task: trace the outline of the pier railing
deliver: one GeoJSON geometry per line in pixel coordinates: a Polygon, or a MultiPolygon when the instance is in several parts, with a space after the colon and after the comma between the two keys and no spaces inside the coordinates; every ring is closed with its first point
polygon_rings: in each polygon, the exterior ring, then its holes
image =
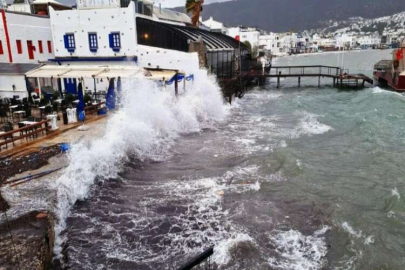
{"type": "Polygon", "coordinates": [[[270,72],[269,70],[269,75],[278,76],[287,76],[296,77],[301,76],[303,77],[308,76],[312,76],[317,77],[315,76],[330,77],[336,77],[341,75],[343,71],[340,67],[327,66],[317,65],[312,66],[277,66],[271,67],[270,72]]]}
{"type": "Polygon", "coordinates": [[[86,114],[90,114],[96,112],[101,108],[103,107],[101,106],[105,104],[105,102],[99,102],[99,103],[88,106],[85,107],[85,110],[86,114]]]}
{"type": "Polygon", "coordinates": [[[13,143],[19,140],[21,140],[25,138],[37,136],[38,133],[40,133],[48,131],[50,127],[48,124],[50,121],[49,119],[40,122],[17,129],[0,134],[0,152],[2,147],[2,146],[6,145],[6,147],[9,143],[13,143]],[[14,136],[14,134],[18,134],[18,136],[14,136]]]}

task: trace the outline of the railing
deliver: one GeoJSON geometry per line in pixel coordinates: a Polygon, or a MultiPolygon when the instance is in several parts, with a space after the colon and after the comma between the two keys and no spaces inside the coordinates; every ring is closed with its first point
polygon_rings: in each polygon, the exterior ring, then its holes
{"type": "Polygon", "coordinates": [[[269,70],[269,75],[294,76],[327,76],[331,77],[340,76],[342,73],[342,69],[338,67],[328,66],[324,66],[316,65],[314,66],[279,66],[271,67],[270,72],[269,70]]]}
{"type": "Polygon", "coordinates": [[[105,102],[101,102],[99,103],[85,107],[85,110],[86,114],[90,114],[94,112],[97,112],[105,102]]]}
{"type": "Polygon", "coordinates": [[[392,70],[393,66],[393,61],[389,60],[382,60],[380,61],[376,64],[374,66],[374,70],[381,71],[383,71],[392,70]]]}
{"type": "Polygon", "coordinates": [[[50,127],[49,128],[48,124],[51,120],[45,120],[34,124],[28,125],[24,127],[10,131],[6,132],[7,133],[0,134],[0,146],[0,152],[2,147],[2,146],[6,145],[6,147],[9,143],[13,143],[16,141],[32,136],[36,135],[41,132],[48,131],[50,127]],[[15,133],[19,133],[19,136],[14,136],[15,133]],[[44,127],[41,126],[44,125],[44,127]]]}
{"type": "Polygon", "coordinates": [[[209,270],[213,269],[213,265],[211,263],[210,257],[212,256],[214,251],[214,247],[211,247],[205,251],[189,261],[185,264],[176,270],[182,270],[201,269],[209,270]]]}

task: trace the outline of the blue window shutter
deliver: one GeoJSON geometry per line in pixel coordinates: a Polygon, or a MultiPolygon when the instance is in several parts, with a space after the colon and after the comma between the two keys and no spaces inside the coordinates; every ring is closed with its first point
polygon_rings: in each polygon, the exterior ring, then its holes
{"type": "Polygon", "coordinates": [[[68,39],[68,35],[64,35],[64,44],[66,49],[70,48],[69,47],[68,39]]]}
{"type": "Polygon", "coordinates": [[[113,34],[109,34],[109,40],[110,48],[114,48],[113,34]]]}

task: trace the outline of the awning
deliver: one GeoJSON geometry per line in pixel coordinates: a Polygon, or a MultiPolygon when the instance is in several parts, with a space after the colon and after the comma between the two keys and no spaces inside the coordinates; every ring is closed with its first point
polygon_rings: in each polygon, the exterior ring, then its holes
{"type": "Polygon", "coordinates": [[[174,77],[176,73],[175,71],[159,70],[147,70],[134,66],[90,66],[72,65],[66,66],[44,65],[26,73],[26,77],[31,78],[112,78],[116,77],[127,78],[146,78],[151,80],[168,81],[174,77]]]}

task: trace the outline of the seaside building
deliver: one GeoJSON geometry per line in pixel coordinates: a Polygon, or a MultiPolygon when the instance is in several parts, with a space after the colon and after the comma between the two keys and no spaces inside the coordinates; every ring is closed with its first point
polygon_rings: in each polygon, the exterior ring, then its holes
{"type": "Polygon", "coordinates": [[[104,74],[106,70],[114,70],[119,69],[128,76],[141,68],[148,70],[152,78],[166,70],[172,71],[159,77],[165,81],[171,80],[177,72],[189,74],[201,67],[208,68],[219,77],[229,77],[235,72],[239,59],[247,53],[246,47],[241,45],[234,39],[220,33],[215,33],[192,27],[190,18],[185,14],[153,6],[153,2],[145,0],[141,1],[106,0],[95,1],[87,0],[77,0],[77,9],[71,10],[56,10],[51,7],[49,9],[54,47],[54,58],[49,60],[60,68],[69,67],[66,74],[56,76],[49,65],[39,68],[37,72],[30,73],[31,77],[54,77],[64,80],[63,86],[60,82],[51,81],[44,86],[62,85],[63,90],[74,93],[76,89],[78,76],[83,69],[90,69],[85,79],[86,72],[82,72],[86,91],[107,90],[107,80],[97,79],[95,74],[97,70],[104,74]]]}
{"type": "MultiPolygon", "coordinates": [[[[44,3],[35,1],[35,5],[28,3],[14,4],[10,6],[4,6],[0,11],[0,61],[1,65],[0,72],[1,79],[0,88],[0,96],[9,98],[15,96],[19,96],[23,98],[27,96],[27,83],[24,75],[26,71],[50,59],[54,58],[54,47],[51,28],[50,19],[46,12],[43,9],[44,3]],[[34,14],[36,9],[38,14],[34,14]]],[[[57,6],[58,8],[63,6],[52,0],[46,7],[57,6]]],[[[38,85],[38,81],[32,80],[31,82],[34,88],[38,85]]]]}
{"type": "Polygon", "coordinates": [[[380,46],[381,42],[381,36],[377,33],[374,34],[361,36],[360,36],[357,38],[356,43],[363,49],[376,48],[380,46]]]}
{"type": "Polygon", "coordinates": [[[281,51],[281,43],[279,42],[279,38],[278,34],[274,33],[267,33],[269,34],[259,36],[259,46],[265,48],[266,50],[271,52],[271,54],[276,55],[278,55],[281,51]]]}
{"type": "Polygon", "coordinates": [[[213,17],[210,17],[208,20],[204,21],[203,22],[204,25],[208,27],[211,32],[215,32],[219,33],[226,34],[228,30],[226,26],[221,22],[214,20],[213,17]]]}
{"type": "Polygon", "coordinates": [[[259,38],[261,34],[259,30],[257,28],[253,28],[241,26],[237,27],[228,28],[227,35],[233,38],[234,38],[238,37],[242,43],[247,41],[251,44],[252,48],[259,48],[260,44],[260,42],[259,38]]]}

